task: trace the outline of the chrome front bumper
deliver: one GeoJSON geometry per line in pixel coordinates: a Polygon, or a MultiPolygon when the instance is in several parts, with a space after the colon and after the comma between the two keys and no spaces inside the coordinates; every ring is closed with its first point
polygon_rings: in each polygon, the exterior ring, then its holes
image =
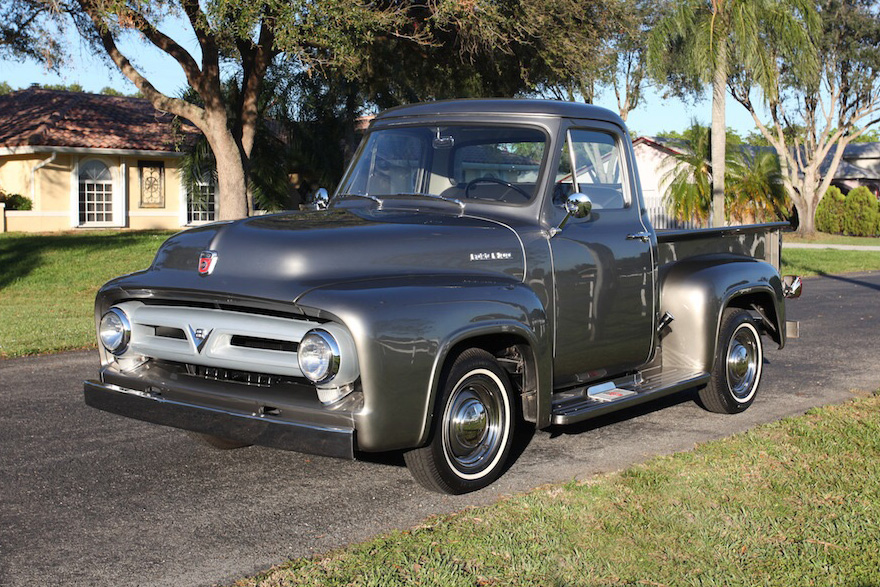
{"type": "Polygon", "coordinates": [[[353,428],[283,420],[264,414],[257,414],[197,405],[167,398],[148,392],[124,388],[114,384],[90,380],[83,382],[86,405],[105,411],[144,421],[217,436],[248,443],[311,454],[352,459],[354,455],[355,432],[353,428]]]}

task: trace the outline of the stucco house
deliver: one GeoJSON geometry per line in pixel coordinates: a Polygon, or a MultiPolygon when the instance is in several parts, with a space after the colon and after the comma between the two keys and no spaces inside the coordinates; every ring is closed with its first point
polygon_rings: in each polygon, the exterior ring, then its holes
{"type": "Polygon", "coordinates": [[[156,110],[147,100],[44,89],[33,87],[0,97],[0,190],[10,194],[20,194],[33,200],[33,209],[29,211],[0,210],[0,230],[34,232],[90,228],[172,229],[213,220],[216,212],[211,183],[200,186],[200,194],[188,194],[181,183],[179,165],[185,148],[200,132],[189,122],[156,110]]]}
{"type": "Polygon", "coordinates": [[[676,165],[676,156],[682,154],[681,142],[664,138],[641,136],[633,140],[633,149],[639,173],[639,179],[649,216],[654,227],[658,229],[689,229],[700,228],[696,222],[682,222],[669,215],[663,201],[664,196],[667,186],[664,178],[676,165]]]}

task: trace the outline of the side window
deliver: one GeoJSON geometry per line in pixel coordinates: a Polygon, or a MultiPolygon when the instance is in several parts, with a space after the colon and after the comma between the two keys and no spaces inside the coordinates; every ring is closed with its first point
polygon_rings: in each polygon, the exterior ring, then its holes
{"type": "Polygon", "coordinates": [[[590,196],[594,209],[621,209],[627,204],[623,187],[623,173],[620,150],[614,135],[607,132],[575,129],[569,132],[561,154],[559,168],[556,175],[556,184],[553,197],[556,204],[562,203],[569,194],[579,192],[590,196]]]}

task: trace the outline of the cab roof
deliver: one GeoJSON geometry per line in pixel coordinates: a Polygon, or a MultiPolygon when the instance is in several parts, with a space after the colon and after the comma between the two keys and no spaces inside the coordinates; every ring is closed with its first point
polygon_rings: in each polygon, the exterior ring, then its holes
{"type": "Polygon", "coordinates": [[[522,114],[597,120],[611,122],[625,128],[624,122],[618,115],[608,109],[588,104],[551,100],[527,99],[460,99],[454,100],[419,103],[391,108],[380,113],[375,120],[380,121],[391,119],[442,116],[471,115],[482,116],[522,114]]]}

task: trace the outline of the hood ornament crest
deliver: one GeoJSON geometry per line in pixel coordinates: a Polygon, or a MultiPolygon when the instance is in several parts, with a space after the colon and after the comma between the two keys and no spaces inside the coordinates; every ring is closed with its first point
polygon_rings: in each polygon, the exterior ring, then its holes
{"type": "Polygon", "coordinates": [[[199,256],[198,271],[200,275],[210,275],[213,271],[216,265],[218,259],[218,255],[217,251],[207,250],[201,252],[199,256]]]}

